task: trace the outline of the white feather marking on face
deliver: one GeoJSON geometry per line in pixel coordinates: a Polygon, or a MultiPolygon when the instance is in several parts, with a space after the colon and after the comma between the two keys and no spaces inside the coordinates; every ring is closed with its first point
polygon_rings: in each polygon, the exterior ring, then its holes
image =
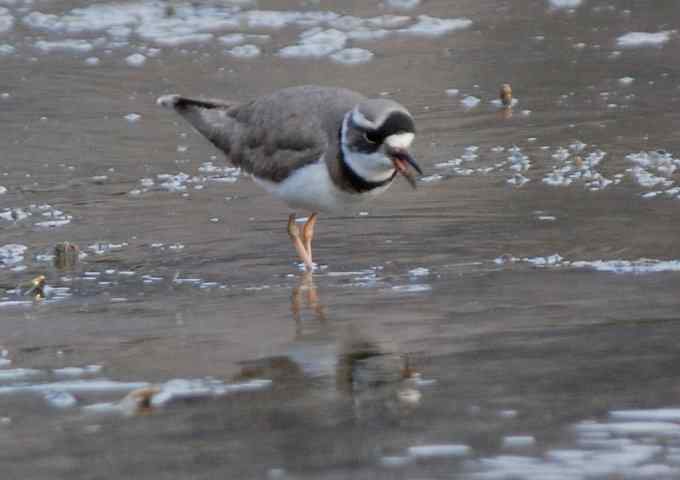
{"type": "MultiPolygon", "coordinates": [[[[344,159],[354,173],[363,179],[370,182],[382,182],[387,180],[393,176],[395,168],[392,159],[385,155],[382,147],[373,153],[364,153],[353,151],[348,148],[347,137],[346,133],[349,121],[349,114],[347,114],[343,122],[341,141],[341,147],[344,155],[344,159]]],[[[352,112],[352,119],[356,124],[356,119],[352,112]]]]}
{"type": "Polygon", "coordinates": [[[385,140],[385,144],[389,147],[396,149],[408,149],[413,141],[415,134],[408,132],[404,133],[389,135],[385,140]]]}
{"type": "Polygon", "coordinates": [[[372,130],[376,128],[376,124],[367,119],[359,110],[358,106],[351,112],[354,123],[368,130],[372,130]]]}

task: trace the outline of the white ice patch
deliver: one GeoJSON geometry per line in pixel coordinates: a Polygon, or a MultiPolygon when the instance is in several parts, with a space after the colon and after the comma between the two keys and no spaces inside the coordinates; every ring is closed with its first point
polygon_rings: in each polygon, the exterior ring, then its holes
{"type": "Polygon", "coordinates": [[[633,436],[648,435],[661,436],[680,437],[680,425],[673,422],[651,421],[613,422],[594,422],[589,421],[581,422],[573,427],[579,434],[590,433],[606,433],[618,436],[633,436]]]}
{"type": "Polygon", "coordinates": [[[15,21],[13,16],[6,7],[0,7],[0,33],[7,32],[13,28],[15,21]]]}
{"type": "Polygon", "coordinates": [[[7,188],[3,186],[0,186],[0,195],[7,193],[7,188]]]}
{"type": "Polygon", "coordinates": [[[10,55],[15,53],[16,52],[16,48],[12,45],[8,44],[0,44],[0,55],[10,55]]]}
{"type": "Polygon", "coordinates": [[[268,41],[272,38],[268,35],[245,34],[241,33],[235,33],[218,37],[218,41],[225,46],[234,46],[248,42],[253,43],[260,43],[268,41]]]}
{"type": "MultiPolygon", "coordinates": [[[[254,2],[232,2],[213,5],[202,2],[189,3],[177,2],[170,8],[163,2],[134,2],[128,3],[98,3],[58,13],[29,12],[20,19],[29,29],[85,38],[66,40],[66,42],[81,42],[58,46],[51,42],[40,41],[37,46],[46,53],[56,50],[88,51],[94,48],[111,49],[130,47],[131,39],[138,38],[161,46],[174,47],[191,44],[205,44],[214,42],[216,36],[224,46],[233,47],[247,42],[254,44],[269,40],[269,35],[260,35],[261,29],[278,30],[286,28],[318,29],[323,32],[342,32],[314,39],[301,40],[298,44],[281,49],[278,54],[285,58],[315,58],[327,56],[344,48],[346,40],[378,40],[392,34],[402,34],[427,37],[440,36],[470,26],[472,21],[465,18],[439,18],[423,15],[413,18],[409,16],[388,14],[365,18],[339,14],[331,11],[291,11],[259,10],[254,8],[254,2]],[[93,35],[101,35],[92,41],[93,35]]],[[[420,0],[386,0],[395,7],[411,8],[418,4],[420,0]]],[[[0,28],[10,28],[15,18],[6,12],[0,16],[0,28]]],[[[148,56],[155,56],[146,45],[140,45],[140,50],[148,56]]],[[[349,61],[348,57],[343,55],[342,60],[349,61]]]]}
{"type": "Polygon", "coordinates": [[[551,8],[560,9],[573,9],[578,7],[582,4],[582,0],[547,0],[551,8]]]}
{"type": "Polygon", "coordinates": [[[494,259],[494,263],[498,265],[503,265],[521,263],[527,264],[538,267],[592,269],[599,272],[622,273],[645,274],[668,272],[680,272],[680,260],[669,260],[647,259],[643,258],[636,260],[568,260],[557,254],[547,256],[525,257],[515,257],[511,255],[504,255],[494,259]]]}
{"type": "Polygon", "coordinates": [[[89,52],[94,49],[94,45],[89,41],[78,39],[65,39],[67,40],[49,41],[37,41],[34,45],[37,49],[44,53],[49,53],[57,51],[67,51],[81,53],[89,52]]]}
{"type": "Polygon", "coordinates": [[[408,450],[408,454],[413,457],[420,458],[447,457],[461,457],[469,455],[472,451],[472,450],[469,446],[461,444],[435,444],[431,445],[425,445],[409,447],[408,450]]]}
{"type": "Polygon", "coordinates": [[[10,381],[23,380],[27,378],[43,375],[41,374],[44,373],[39,370],[32,369],[26,368],[18,368],[16,369],[10,369],[0,370],[0,381],[10,381]]]}
{"type": "MultiPolygon", "coordinates": [[[[120,243],[118,244],[106,242],[97,242],[99,243],[92,244],[87,247],[87,250],[91,251],[93,254],[98,255],[108,254],[114,252],[120,251],[124,249],[128,246],[127,242],[120,243]]],[[[97,276],[101,275],[101,272],[92,271],[94,272],[85,272],[85,276],[97,276]]],[[[81,252],[81,258],[86,254],[83,252],[81,252]]]]}
{"type": "Polygon", "coordinates": [[[530,182],[530,179],[521,174],[517,173],[511,177],[506,180],[507,183],[516,187],[520,187],[524,185],[529,182],[530,182]]]}
{"type": "Polygon", "coordinates": [[[619,182],[605,177],[598,171],[598,167],[606,156],[606,152],[599,150],[592,151],[587,154],[583,153],[586,145],[578,141],[570,144],[568,149],[563,147],[558,147],[551,156],[558,162],[551,172],[546,175],[542,180],[546,185],[555,186],[568,186],[574,183],[581,183],[587,189],[591,191],[597,191],[619,182]]]}
{"type": "Polygon", "coordinates": [[[88,365],[84,367],[66,367],[52,370],[54,375],[60,377],[77,377],[92,374],[96,374],[102,371],[102,366],[98,365],[88,365]]]}
{"type": "Polygon", "coordinates": [[[400,293],[422,293],[431,291],[432,289],[431,285],[427,284],[412,284],[408,285],[396,285],[392,287],[392,291],[400,293]]]}
{"type": "Polygon", "coordinates": [[[609,417],[615,420],[636,421],[655,421],[676,422],[680,422],[680,408],[658,408],[660,409],[638,410],[617,410],[609,412],[609,417]]]}
{"type": "Polygon", "coordinates": [[[477,106],[481,101],[481,99],[477,97],[469,95],[469,96],[464,97],[461,101],[461,103],[465,109],[471,109],[477,106]]]}
{"type": "Polygon", "coordinates": [[[5,394],[11,394],[27,392],[48,392],[53,391],[66,392],[74,394],[83,393],[101,393],[127,391],[150,386],[148,382],[121,382],[104,379],[94,379],[90,380],[83,380],[61,381],[37,384],[24,384],[4,386],[0,386],[0,395],[5,394]]]}
{"type": "Polygon", "coordinates": [[[459,18],[451,19],[431,17],[427,15],[419,15],[416,23],[406,28],[398,30],[399,33],[421,36],[432,37],[441,36],[459,30],[467,28],[472,25],[472,20],[465,18],[459,18]]]}
{"type": "Polygon", "coordinates": [[[643,259],[633,261],[623,260],[617,260],[575,261],[571,262],[571,266],[575,268],[589,268],[598,271],[616,273],[628,273],[641,274],[667,272],[676,272],[680,271],[680,260],[665,260],[643,259]]]}
{"type": "Polygon", "coordinates": [[[227,51],[229,54],[237,58],[248,59],[257,57],[261,54],[261,50],[258,46],[251,44],[247,44],[245,45],[237,46],[227,51]]]}
{"type": "Polygon", "coordinates": [[[516,436],[507,436],[503,438],[502,443],[502,447],[506,449],[518,449],[531,447],[535,445],[536,441],[533,436],[521,435],[516,436]]]}
{"type": "Polygon", "coordinates": [[[345,45],[347,41],[347,35],[336,29],[324,30],[317,28],[301,33],[299,44],[285,47],[278,52],[279,56],[286,58],[322,57],[342,49],[345,45]]]}
{"type": "Polygon", "coordinates": [[[673,177],[674,172],[680,167],[680,160],[673,157],[670,153],[660,150],[659,151],[641,152],[626,155],[626,159],[634,163],[633,167],[625,170],[639,185],[645,188],[661,188],[659,190],[642,194],[642,198],[652,198],[658,196],[664,193],[666,197],[671,197],[680,198],[680,189],[675,184],[673,177]]]}
{"type": "Polygon", "coordinates": [[[629,86],[634,82],[634,78],[627,76],[625,77],[619,78],[618,82],[623,86],[629,86]]]}
{"type": "Polygon", "coordinates": [[[623,35],[617,38],[617,46],[623,48],[629,48],[649,46],[660,46],[666,43],[670,40],[673,31],[662,31],[653,33],[643,32],[631,32],[623,35]]]}
{"type": "Polygon", "coordinates": [[[428,268],[422,267],[418,267],[408,271],[408,275],[411,277],[421,277],[430,275],[430,271],[428,268]]]}
{"type": "Polygon", "coordinates": [[[22,262],[23,262],[25,252],[28,248],[27,246],[19,244],[6,244],[0,248],[0,266],[14,266],[22,262]]]}
{"type": "Polygon", "coordinates": [[[246,35],[239,33],[233,33],[235,34],[230,34],[218,37],[218,41],[225,46],[233,46],[245,43],[246,39],[246,35]]]}
{"type": "Polygon", "coordinates": [[[154,43],[161,46],[170,47],[177,47],[183,45],[197,43],[207,43],[213,39],[213,34],[209,33],[189,33],[182,35],[171,35],[154,38],[154,43]]]}
{"type": "Polygon", "coordinates": [[[369,50],[358,48],[349,48],[341,50],[330,55],[331,60],[337,63],[349,65],[353,65],[367,63],[373,58],[374,54],[369,50]]]}
{"type": "Polygon", "coordinates": [[[62,409],[67,408],[71,408],[77,405],[78,401],[73,395],[67,392],[57,391],[47,391],[44,396],[47,403],[52,407],[62,409]]]}
{"type": "Polygon", "coordinates": [[[153,396],[151,404],[156,407],[160,407],[177,400],[215,397],[242,392],[258,391],[270,388],[272,384],[271,380],[263,379],[256,379],[241,383],[228,384],[219,380],[211,379],[175,379],[167,382],[161,385],[159,393],[153,396]]]}
{"type": "Polygon", "coordinates": [[[410,10],[416,8],[420,4],[420,0],[386,0],[385,5],[390,8],[402,10],[410,10]]]}
{"type": "Polygon", "coordinates": [[[134,53],[136,54],[132,54],[125,58],[125,62],[129,65],[135,67],[139,67],[143,65],[146,61],[147,60],[146,56],[143,55],[139,53],[134,53]]]}

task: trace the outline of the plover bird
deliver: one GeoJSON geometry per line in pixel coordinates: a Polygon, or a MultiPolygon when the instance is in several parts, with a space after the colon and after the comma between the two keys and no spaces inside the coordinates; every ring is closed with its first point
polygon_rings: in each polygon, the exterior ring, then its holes
{"type": "Polygon", "coordinates": [[[288,221],[288,232],[298,255],[308,271],[313,269],[311,245],[318,211],[343,211],[385,191],[400,172],[415,189],[415,179],[410,168],[423,173],[408,150],[414,138],[415,130],[413,118],[405,107],[390,99],[369,99],[351,90],[316,86],[300,86],[281,90],[246,103],[233,102],[222,100],[189,98],[178,95],[164,95],[157,100],[160,105],[172,108],[227,156],[229,161],[251,175],[257,183],[291,207],[309,210],[312,214],[300,230],[295,221],[295,214],[291,214],[288,221]]]}

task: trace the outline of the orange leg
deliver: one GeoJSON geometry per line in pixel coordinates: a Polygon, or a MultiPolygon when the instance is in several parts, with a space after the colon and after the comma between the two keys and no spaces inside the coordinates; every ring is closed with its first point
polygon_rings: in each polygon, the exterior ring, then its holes
{"type": "Polygon", "coordinates": [[[300,236],[305,234],[301,234],[300,230],[295,221],[295,215],[291,214],[289,217],[288,226],[288,233],[299,257],[303,262],[307,270],[311,271],[313,267],[311,256],[308,252],[300,236]]]}
{"type": "Polygon", "coordinates": [[[314,234],[314,228],[319,214],[315,212],[309,217],[302,230],[302,239],[309,258],[310,264],[312,261],[312,246],[311,246],[314,234]]]}

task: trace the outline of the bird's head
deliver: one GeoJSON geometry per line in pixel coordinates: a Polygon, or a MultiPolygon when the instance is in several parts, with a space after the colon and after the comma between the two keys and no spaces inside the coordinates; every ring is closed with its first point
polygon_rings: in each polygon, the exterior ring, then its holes
{"type": "Polygon", "coordinates": [[[345,160],[354,173],[367,182],[385,182],[394,176],[395,171],[404,175],[414,189],[416,185],[415,180],[410,168],[422,174],[422,170],[408,151],[415,135],[414,121],[408,110],[397,102],[387,99],[369,99],[360,103],[345,116],[341,134],[341,145],[345,160]]]}

